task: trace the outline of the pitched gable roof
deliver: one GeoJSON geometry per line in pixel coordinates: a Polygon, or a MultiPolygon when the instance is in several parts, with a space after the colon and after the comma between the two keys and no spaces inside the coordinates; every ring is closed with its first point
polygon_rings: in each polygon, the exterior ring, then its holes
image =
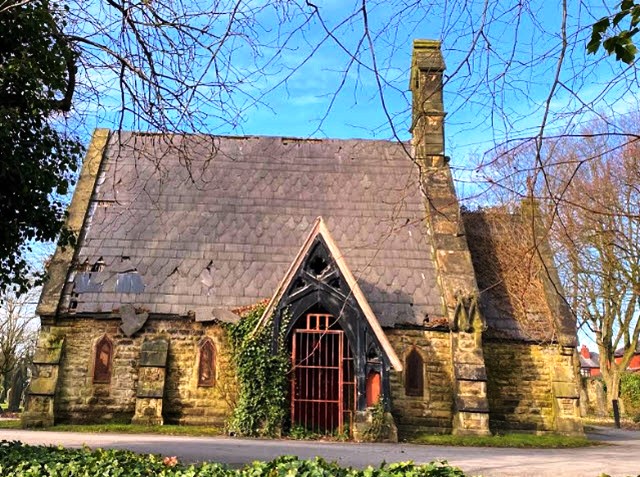
{"type": "Polygon", "coordinates": [[[268,137],[224,137],[195,135],[111,133],[77,253],[77,265],[93,276],[76,275],[76,313],[109,313],[123,303],[132,303],[153,313],[210,315],[213,308],[231,309],[252,304],[272,295],[316,217],[322,215],[348,259],[351,270],[381,325],[412,324],[421,325],[426,315],[441,316],[442,298],[437,287],[430,240],[424,227],[425,208],[418,184],[418,172],[401,143],[384,141],[358,140],[302,140],[268,137]],[[101,272],[91,272],[91,267],[101,262],[101,272]]]}
{"type": "Polygon", "coordinates": [[[599,354],[595,352],[590,352],[590,358],[585,358],[580,352],[579,355],[580,367],[585,368],[599,368],[600,366],[599,354]]]}
{"type": "Polygon", "coordinates": [[[347,264],[344,256],[329,231],[322,217],[318,217],[314,223],[309,233],[277,288],[271,298],[257,326],[262,327],[269,318],[285,292],[292,282],[315,241],[321,237],[326,245],[330,255],[335,262],[340,273],[346,282],[349,291],[354,297],[364,316],[387,356],[394,369],[402,371],[402,364],[382,329],[379,322],[360,287],[357,280],[347,264]]]}
{"type": "Polygon", "coordinates": [[[548,284],[550,274],[555,272],[551,252],[545,249],[545,243],[534,244],[531,223],[520,214],[511,214],[499,208],[463,213],[466,234],[480,292],[480,301],[488,329],[485,336],[500,339],[511,339],[538,342],[560,342],[569,346],[575,346],[575,322],[566,307],[553,307],[553,299],[559,300],[558,290],[548,284]]]}
{"type": "MultiPolygon", "coordinates": [[[[624,347],[619,347],[621,348],[616,349],[614,353],[614,357],[622,357],[624,354],[626,350],[624,347]]],[[[634,354],[640,354],[640,343],[638,343],[634,352],[634,354]]]]}

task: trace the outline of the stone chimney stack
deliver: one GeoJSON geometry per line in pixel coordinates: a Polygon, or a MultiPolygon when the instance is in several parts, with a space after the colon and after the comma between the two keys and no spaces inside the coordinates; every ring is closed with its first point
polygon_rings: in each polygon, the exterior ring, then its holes
{"type": "Polygon", "coordinates": [[[413,107],[411,131],[413,135],[413,141],[415,158],[427,167],[441,166],[445,163],[444,146],[444,118],[445,114],[443,103],[443,73],[445,69],[445,65],[441,52],[440,41],[416,39],[413,44],[410,86],[413,98],[413,107]]]}

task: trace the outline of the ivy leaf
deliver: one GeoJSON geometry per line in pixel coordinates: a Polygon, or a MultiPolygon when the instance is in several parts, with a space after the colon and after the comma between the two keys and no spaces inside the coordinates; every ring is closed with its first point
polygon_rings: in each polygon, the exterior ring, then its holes
{"type": "Polygon", "coordinates": [[[622,11],[618,13],[614,16],[612,24],[615,28],[619,23],[622,20],[627,16],[628,16],[630,12],[627,9],[626,11],[622,11]]]}
{"type": "Polygon", "coordinates": [[[610,26],[610,21],[608,17],[604,17],[594,24],[592,30],[592,34],[591,39],[587,45],[587,49],[588,53],[592,54],[597,52],[602,42],[603,35],[610,26]]]}

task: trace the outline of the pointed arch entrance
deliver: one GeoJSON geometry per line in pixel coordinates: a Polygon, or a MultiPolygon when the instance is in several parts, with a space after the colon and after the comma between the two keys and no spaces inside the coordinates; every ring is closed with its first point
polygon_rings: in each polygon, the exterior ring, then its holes
{"type": "Polygon", "coordinates": [[[316,432],[350,431],[353,423],[367,407],[381,401],[388,411],[390,407],[390,370],[402,371],[402,365],[355,278],[322,219],[318,217],[309,234],[268,304],[256,328],[271,326],[274,352],[282,345],[289,346],[293,366],[291,388],[291,421],[293,426],[301,426],[316,432]]]}
{"type": "Polygon", "coordinates": [[[291,416],[292,426],[299,426],[313,432],[326,434],[336,432],[341,434],[351,427],[355,410],[356,386],[354,371],[354,357],[347,337],[334,316],[326,313],[308,313],[298,320],[291,333],[292,372],[291,385],[291,416]]]}

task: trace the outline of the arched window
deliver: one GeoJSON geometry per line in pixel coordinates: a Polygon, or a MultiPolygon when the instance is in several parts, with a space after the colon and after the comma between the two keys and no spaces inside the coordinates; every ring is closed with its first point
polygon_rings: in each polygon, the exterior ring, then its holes
{"type": "Polygon", "coordinates": [[[200,345],[199,354],[200,355],[198,373],[198,386],[204,387],[213,386],[215,383],[215,347],[211,339],[206,338],[200,345]]]}
{"type": "Polygon", "coordinates": [[[405,374],[405,394],[408,396],[416,396],[420,397],[424,395],[424,362],[419,352],[414,347],[406,357],[405,374]]]}
{"type": "Polygon", "coordinates": [[[97,343],[95,349],[95,356],[93,374],[93,383],[101,383],[106,384],[110,383],[112,367],[113,347],[113,343],[105,334],[97,343]]]}

